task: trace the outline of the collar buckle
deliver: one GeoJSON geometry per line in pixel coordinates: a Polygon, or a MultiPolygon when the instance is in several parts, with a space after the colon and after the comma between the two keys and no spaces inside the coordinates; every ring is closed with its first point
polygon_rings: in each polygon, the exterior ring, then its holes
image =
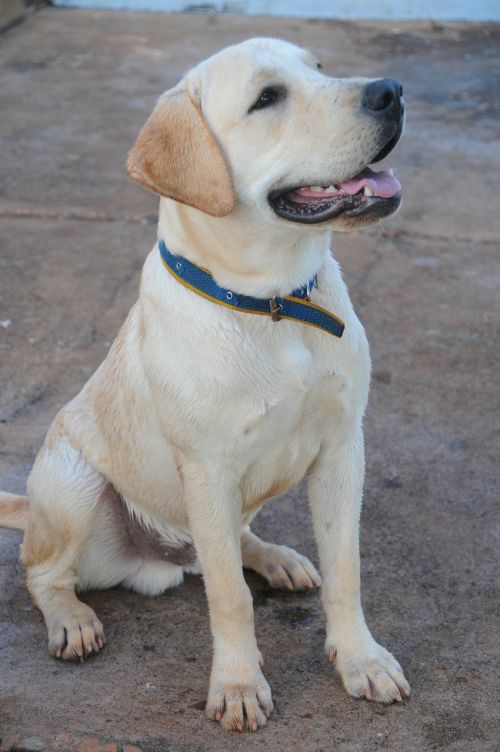
{"type": "Polygon", "coordinates": [[[270,309],[272,321],[276,322],[280,321],[280,314],[282,310],[283,306],[279,301],[278,297],[275,296],[269,300],[270,309]]]}

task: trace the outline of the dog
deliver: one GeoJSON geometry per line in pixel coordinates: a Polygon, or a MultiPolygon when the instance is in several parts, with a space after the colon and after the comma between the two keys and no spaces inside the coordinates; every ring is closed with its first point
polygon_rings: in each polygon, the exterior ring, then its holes
{"type": "Polygon", "coordinates": [[[128,155],[128,176],[160,196],[158,239],[143,268],[140,293],[107,356],[77,396],[58,412],[29,475],[26,497],[0,494],[0,524],[25,530],[21,556],[27,570],[27,587],[45,619],[51,656],[84,660],[106,644],[102,625],[93,610],[78,599],[76,590],[121,586],[154,596],[181,583],[185,572],[202,573],[209,605],[214,654],[205,713],[228,729],[255,731],[265,725],[273,707],[255,636],[252,599],[242,568],[254,569],[274,587],[296,590],[321,588],[327,619],[326,649],[350,695],[386,703],[403,700],[411,692],[398,661],[373,638],[364,620],[360,599],[359,522],[364,473],[363,418],[369,390],[370,360],[367,340],[330,249],[331,233],[369,226],[394,213],[401,203],[401,186],[392,173],[367,167],[388,155],[402,134],[405,112],[401,84],[391,79],[332,78],[326,75],[314,55],[283,40],[257,38],[224,49],[188,72],[178,85],[161,96],[128,155]],[[290,548],[262,541],[249,528],[262,505],[306,478],[323,579],[309,560],[290,548]]]}

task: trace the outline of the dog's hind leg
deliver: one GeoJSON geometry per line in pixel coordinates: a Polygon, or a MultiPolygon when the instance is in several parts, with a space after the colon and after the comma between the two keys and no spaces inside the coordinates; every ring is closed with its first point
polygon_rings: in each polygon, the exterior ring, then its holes
{"type": "Polygon", "coordinates": [[[105,642],[103,628],[93,610],[76,598],[75,589],[79,584],[76,568],[78,561],[90,535],[94,516],[106,482],[102,475],[94,470],[64,438],[51,447],[45,446],[38,455],[28,481],[29,513],[22,550],[22,559],[27,568],[27,584],[34,601],[43,613],[48,632],[49,652],[56,657],[81,660],[102,648],[105,642]]]}
{"type": "Polygon", "coordinates": [[[304,590],[318,588],[321,584],[321,577],[315,568],[307,558],[289,547],[265,542],[252,532],[248,526],[242,530],[241,539],[241,546],[243,566],[255,571],[266,579],[272,587],[293,590],[304,590]]]}

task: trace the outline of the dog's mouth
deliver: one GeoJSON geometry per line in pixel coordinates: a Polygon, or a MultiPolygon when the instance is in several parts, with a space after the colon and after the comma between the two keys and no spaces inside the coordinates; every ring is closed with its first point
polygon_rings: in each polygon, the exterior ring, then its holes
{"type": "Polygon", "coordinates": [[[367,167],[349,180],[327,186],[315,185],[298,187],[270,192],[269,201],[276,214],[291,221],[313,224],[329,220],[341,215],[350,218],[358,217],[367,213],[373,213],[380,217],[392,213],[398,208],[401,198],[401,185],[391,171],[374,171],[367,167]]]}
{"type": "MultiPolygon", "coordinates": [[[[387,171],[374,171],[367,166],[360,173],[345,181],[336,184],[299,186],[271,191],[267,199],[277,215],[288,220],[308,224],[324,222],[341,216],[347,219],[363,218],[370,222],[394,213],[401,203],[401,185],[391,170],[387,171]]],[[[390,153],[399,139],[401,128],[397,132],[371,162],[378,162],[390,153]]]]}

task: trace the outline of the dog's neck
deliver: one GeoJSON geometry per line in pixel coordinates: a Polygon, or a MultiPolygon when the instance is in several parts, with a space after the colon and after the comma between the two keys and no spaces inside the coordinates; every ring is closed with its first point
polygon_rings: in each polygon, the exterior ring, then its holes
{"type": "Polygon", "coordinates": [[[314,232],[299,225],[287,227],[264,225],[261,218],[249,218],[247,210],[245,216],[236,209],[232,214],[222,218],[213,217],[174,201],[161,198],[160,203],[158,237],[164,240],[170,251],[208,269],[219,285],[243,294],[264,298],[280,295],[287,295],[293,290],[307,283],[322,267],[329,253],[331,235],[330,231],[314,232]]]}

